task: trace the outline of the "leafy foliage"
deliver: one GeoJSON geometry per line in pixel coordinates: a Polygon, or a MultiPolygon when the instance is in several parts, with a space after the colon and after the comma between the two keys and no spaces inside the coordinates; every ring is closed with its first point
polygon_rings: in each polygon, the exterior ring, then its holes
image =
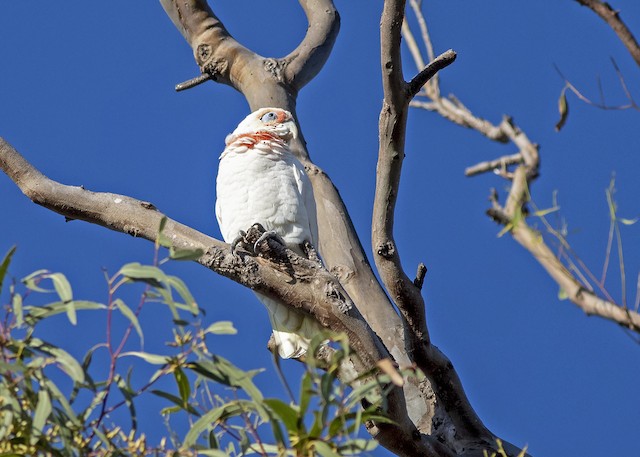
{"type": "MultiPolygon", "coordinates": [[[[312,343],[311,353],[324,352],[323,360],[308,357],[298,396],[287,401],[276,398],[265,398],[252,379],[263,370],[245,371],[208,349],[207,335],[232,335],[237,332],[231,323],[224,321],[202,326],[202,313],[183,280],[167,274],[156,265],[129,263],[107,278],[108,296],[104,303],[76,299],[69,281],[63,274],[39,270],[8,286],[9,295],[0,317],[0,455],[48,455],[52,456],[158,454],[217,456],[255,454],[263,455],[322,456],[353,455],[372,450],[378,443],[358,436],[365,421],[389,422],[384,415],[385,394],[391,383],[388,374],[369,373],[366,377],[352,380],[353,389],[337,379],[349,355],[348,341],[344,335],[318,335],[312,343]],[[97,343],[79,360],[66,350],[37,337],[41,323],[65,315],[69,325],[77,326],[79,313],[87,313],[106,322],[106,341],[97,343]],[[144,351],[144,326],[140,315],[143,308],[154,301],[168,307],[173,321],[172,333],[166,342],[167,350],[159,354],[144,351]],[[157,413],[167,424],[167,435],[153,446],[142,431],[135,404],[143,397],[156,396],[157,413]],[[138,371],[142,363],[157,366],[156,370],[144,383],[133,382],[132,370],[124,372],[128,364],[138,371]],[[123,291],[137,285],[143,288],[138,305],[132,308],[123,299],[123,291]],[[55,294],[55,301],[39,306],[29,304],[33,298],[55,294]],[[179,421],[186,433],[181,439],[171,425],[179,421]],[[135,331],[141,350],[123,350],[131,346],[135,331]],[[116,328],[116,315],[122,315],[125,328],[116,328]],[[108,360],[108,370],[95,359],[108,360]]],[[[0,286],[6,277],[14,247],[0,264],[0,286]]],[[[179,258],[191,258],[199,253],[181,253],[179,258]]]]}

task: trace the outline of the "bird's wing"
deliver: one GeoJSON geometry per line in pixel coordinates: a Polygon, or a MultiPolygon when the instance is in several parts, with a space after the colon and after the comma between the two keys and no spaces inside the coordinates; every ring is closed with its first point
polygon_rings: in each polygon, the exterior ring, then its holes
{"type": "Polygon", "coordinates": [[[221,211],[220,200],[216,198],[215,209],[215,213],[217,221],[221,231],[223,230],[223,224],[222,220],[221,211]]]}
{"type": "Polygon", "coordinates": [[[311,183],[309,178],[304,169],[304,167],[301,163],[296,161],[294,164],[294,173],[296,180],[298,190],[302,198],[302,202],[306,211],[311,239],[307,240],[317,249],[318,235],[317,219],[316,204],[311,183]]]}

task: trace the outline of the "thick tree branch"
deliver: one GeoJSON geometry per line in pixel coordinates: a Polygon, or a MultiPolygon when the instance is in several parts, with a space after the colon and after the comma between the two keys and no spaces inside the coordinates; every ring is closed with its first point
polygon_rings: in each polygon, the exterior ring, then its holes
{"type": "Polygon", "coordinates": [[[335,42],[340,26],[340,17],[331,0],[301,0],[300,3],[305,12],[309,25],[305,38],[294,51],[283,59],[288,63],[285,68],[286,81],[297,91],[314,78],[321,69],[328,58],[335,42]]]}
{"type": "Polygon", "coordinates": [[[640,46],[630,30],[622,20],[619,15],[619,11],[614,9],[609,3],[598,0],[574,0],[578,3],[590,9],[606,22],[610,26],[627,49],[638,66],[640,66],[640,46]]]}
{"type": "Polygon", "coordinates": [[[417,91],[440,69],[451,63],[455,57],[454,51],[449,51],[438,58],[417,75],[410,83],[405,82],[402,72],[402,65],[400,51],[401,32],[404,16],[404,1],[385,1],[381,22],[381,58],[384,98],[379,124],[380,145],[377,172],[372,229],[372,240],[375,262],[382,280],[394,301],[400,310],[415,339],[413,346],[418,340],[423,344],[429,341],[423,302],[420,290],[406,274],[401,267],[400,257],[393,236],[394,213],[404,153],[407,109],[410,101],[417,91]]]}
{"type": "MultiPolygon", "coordinates": [[[[331,0],[307,0],[301,2],[309,20],[309,29],[304,40],[290,55],[283,59],[263,58],[241,46],[232,38],[204,1],[194,0],[161,0],[162,5],[193,48],[195,57],[202,70],[206,72],[208,62],[222,62],[222,68],[242,68],[235,76],[217,81],[232,85],[245,96],[252,110],[268,106],[278,107],[289,110],[295,115],[297,90],[319,71],[328,56],[338,31],[339,19],[331,0]],[[211,52],[205,61],[198,49],[202,46],[211,52]],[[328,12],[318,11],[321,7],[328,12]]],[[[326,266],[340,281],[374,331],[380,338],[399,364],[406,365],[411,363],[404,353],[404,345],[400,319],[389,305],[387,297],[372,271],[343,201],[329,177],[310,160],[303,135],[292,144],[292,149],[305,166],[311,180],[317,207],[319,228],[319,248],[326,266]]]]}
{"type": "MultiPolygon", "coordinates": [[[[469,404],[458,378],[450,362],[429,340],[425,314],[425,305],[417,283],[412,282],[402,269],[398,251],[393,236],[394,212],[403,160],[407,112],[410,101],[438,70],[445,67],[455,60],[455,52],[448,51],[437,58],[408,83],[403,78],[400,51],[401,26],[403,22],[404,0],[387,0],[384,5],[381,22],[381,57],[384,97],[379,123],[380,145],[377,169],[376,190],[372,228],[372,240],[376,264],[382,280],[405,320],[409,353],[414,361],[432,381],[440,407],[447,411],[444,428],[454,432],[460,441],[466,441],[465,447],[467,451],[493,448],[495,437],[484,426],[469,404]]],[[[453,449],[461,443],[446,442],[453,449]]],[[[440,437],[447,434],[439,430],[440,437]]]]}
{"type": "MultiPolygon", "coordinates": [[[[288,305],[313,316],[324,326],[335,331],[344,331],[363,364],[357,371],[361,372],[372,368],[379,359],[386,357],[386,353],[370,334],[362,318],[348,295],[334,276],[316,262],[299,256],[276,243],[270,243],[270,249],[263,256],[257,257],[244,253],[237,256],[232,255],[228,245],[168,218],[163,233],[172,242],[174,247],[182,249],[202,250],[205,254],[197,261],[212,270],[258,292],[277,298],[288,305]]],[[[30,164],[4,140],[0,137],[0,167],[32,201],[69,219],[82,220],[137,237],[153,241],[157,239],[161,220],[165,216],[150,203],[117,194],[92,192],[80,187],[63,185],[46,177],[30,164]]]]}

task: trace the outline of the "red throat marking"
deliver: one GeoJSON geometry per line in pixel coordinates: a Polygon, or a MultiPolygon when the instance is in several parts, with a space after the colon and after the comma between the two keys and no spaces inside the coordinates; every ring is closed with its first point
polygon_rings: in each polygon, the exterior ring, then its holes
{"type": "Polygon", "coordinates": [[[246,145],[249,149],[253,149],[254,146],[261,141],[271,141],[282,142],[282,139],[275,134],[267,131],[258,131],[251,133],[245,133],[237,135],[235,141],[245,138],[252,140],[251,144],[246,145]]]}

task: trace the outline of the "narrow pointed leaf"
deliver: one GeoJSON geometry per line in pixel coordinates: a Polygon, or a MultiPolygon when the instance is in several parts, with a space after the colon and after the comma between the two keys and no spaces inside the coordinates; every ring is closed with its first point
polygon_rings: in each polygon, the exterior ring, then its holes
{"type": "Polygon", "coordinates": [[[16,322],[19,327],[23,326],[24,320],[22,295],[15,293],[12,298],[12,310],[16,317],[16,322]]]}
{"type": "Polygon", "coordinates": [[[299,412],[293,407],[276,398],[264,399],[264,403],[275,413],[285,426],[290,434],[297,434],[298,432],[300,420],[299,412]]]}
{"type": "Polygon", "coordinates": [[[178,387],[181,399],[184,404],[188,403],[189,398],[191,394],[190,384],[187,377],[181,368],[177,367],[174,371],[174,376],[176,380],[178,387]]]}
{"type": "Polygon", "coordinates": [[[567,87],[565,86],[561,92],[560,96],[558,100],[558,107],[560,118],[558,122],[556,123],[555,128],[556,132],[558,132],[562,129],[565,124],[568,117],[569,109],[566,94],[567,87]]]}
{"type": "Polygon", "coordinates": [[[166,275],[158,268],[153,266],[143,265],[137,262],[133,262],[125,265],[120,269],[119,274],[135,281],[145,282],[156,287],[161,287],[161,283],[166,281],[166,275]]]}
{"type": "Polygon", "coordinates": [[[2,287],[3,283],[5,277],[12,257],[16,250],[16,246],[14,244],[9,250],[5,256],[0,264],[0,291],[2,291],[2,287]]]}
{"type": "Polygon", "coordinates": [[[198,315],[198,309],[197,304],[185,283],[179,278],[174,276],[170,276],[166,278],[166,283],[170,285],[181,296],[185,303],[190,309],[193,315],[198,315]]]}
{"type": "Polygon", "coordinates": [[[173,260],[179,261],[196,260],[200,258],[205,252],[201,249],[183,249],[175,248],[172,246],[169,251],[170,257],[173,260]]]}
{"type": "Polygon", "coordinates": [[[233,325],[232,321],[218,321],[208,326],[204,331],[205,334],[209,334],[208,333],[220,335],[223,334],[237,334],[237,331],[233,325]]]}
{"type": "Polygon", "coordinates": [[[637,217],[633,219],[621,218],[617,219],[620,220],[618,221],[625,225],[633,225],[638,222],[639,218],[637,217]]]}
{"type": "Polygon", "coordinates": [[[323,457],[341,457],[340,454],[336,453],[328,444],[322,441],[317,440],[315,441],[314,441],[313,445],[317,453],[321,455],[323,457]]]}
{"type": "Polygon", "coordinates": [[[30,441],[30,445],[34,445],[42,434],[44,428],[47,420],[52,410],[50,398],[48,392],[43,389],[38,392],[38,398],[32,425],[33,429],[30,441]]]}
{"type": "Polygon", "coordinates": [[[120,356],[132,356],[140,358],[146,361],[151,364],[158,365],[165,365],[169,360],[168,356],[152,354],[144,352],[138,351],[131,351],[129,352],[125,352],[120,354],[120,356]]]}
{"type": "Polygon", "coordinates": [[[134,327],[141,341],[141,344],[144,344],[144,336],[138,319],[134,312],[120,299],[115,299],[114,303],[118,309],[131,323],[134,327]]]}

